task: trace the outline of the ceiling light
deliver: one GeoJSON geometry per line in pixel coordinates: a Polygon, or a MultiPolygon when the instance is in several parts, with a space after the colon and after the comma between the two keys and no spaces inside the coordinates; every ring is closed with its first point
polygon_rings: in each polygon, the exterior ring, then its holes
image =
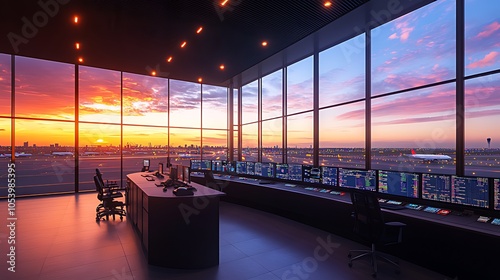
{"type": "Polygon", "coordinates": [[[332,2],[330,1],[325,1],[324,4],[325,7],[329,7],[332,6],[332,2]]]}
{"type": "Polygon", "coordinates": [[[74,16],[74,19],[73,20],[76,25],[79,21],[79,17],[78,16],[74,16]]]}
{"type": "Polygon", "coordinates": [[[182,41],[181,48],[184,48],[186,46],[187,42],[185,40],[183,43],[182,41]]]}
{"type": "Polygon", "coordinates": [[[266,41],[264,41],[260,44],[265,47],[268,45],[268,42],[266,41]]]}
{"type": "Polygon", "coordinates": [[[77,42],[75,45],[75,47],[77,50],[80,49],[80,43],[77,42]]]}
{"type": "Polygon", "coordinates": [[[225,66],[226,65],[222,64],[219,66],[220,70],[224,70],[225,68],[225,66]]]}
{"type": "Polygon", "coordinates": [[[156,76],[156,71],[152,71],[151,74],[152,76],[156,76]]]}
{"type": "Polygon", "coordinates": [[[201,32],[203,29],[204,28],[200,26],[197,30],[196,32],[197,34],[201,33],[201,32]]]}
{"type": "Polygon", "coordinates": [[[171,56],[169,57],[168,57],[166,61],[170,63],[172,61],[173,57],[171,56]]]}
{"type": "Polygon", "coordinates": [[[200,76],[198,79],[199,84],[200,83],[202,82],[202,78],[200,76]]]}
{"type": "Polygon", "coordinates": [[[224,0],[221,2],[221,6],[225,6],[228,1],[229,0],[224,0]]]}
{"type": "Polygon", "coordinates": [[[79,57],[78,60],[80,63],[84,63],[82,62],[84,61],[82,57],[79,57]]]}

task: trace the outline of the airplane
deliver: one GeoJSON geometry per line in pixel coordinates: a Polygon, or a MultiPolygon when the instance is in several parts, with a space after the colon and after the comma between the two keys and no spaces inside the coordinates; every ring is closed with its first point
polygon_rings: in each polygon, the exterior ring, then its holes
{"type": "Polygon", "coordinates": [[[433,161],[444,160],[448,161],[453,159],[450,156],[446,155],[426,154],[417,154],[413,148],[411,151],[411,154],[405,154],[404,156],[411,158],[424,160],[425,161],[433,161]]]}
{"type": "Polygon", "coordinates": [[[75,155],[71,152],[53,152],[52,155],[57,156],[72,156],[75,155]]]}
{"type": "MultiPolygon", "coordinates": [[[[15,157],[27,157],[32,156],[32,154],[21,152],[23,153],[15,153],[15,157]]],[[[11,154],[0,154],[0,158],[10,158],[11,156],[11,154]]]]}

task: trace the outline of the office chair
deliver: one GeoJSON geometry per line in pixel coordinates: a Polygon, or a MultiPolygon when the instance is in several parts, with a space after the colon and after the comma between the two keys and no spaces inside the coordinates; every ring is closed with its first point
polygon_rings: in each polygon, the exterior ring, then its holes
{"type": "Polygon", "coordinates": [[[384,260],[396,267],[396,273],[399,274],[400,272],[398,261],[391,260],[375,249],[377,245],[388,245],[402,243],[402,230],[405,224],[398,222],[384,222],[381,209],[377,197],[372,193],[365,191],[352,190],[351,195],[351,200],[355,211],[351,214],[354,219],[354,232],[367,241],[371,243],[371,250],[351,250],[348,255],[349,259],[348,267],[352,267],[352,262],[366,256],[371,258],[374,273],[371,275],[376,279],[377,271],[377,258],[384,260]],[[351,256],[355,252],[360,254],[356,256],[351,256]]]}
{"type": "Polygon", "coordinates": [[[214,176],[212,171],[208,170],[204,172],[205,186],[216,190],[221,191],[226,184],[226,182],[215,180],[214,176]]]}
{"type": "Polygon", "coordinates": [[[96,208],[96,221],[99,221],[105,217],[106,217],[106,220],[109,220],[109,215],[113,215],[113,220],[115,220],[115,215],[119,215],[121,221],[126,214],[124,208],[124,202],[113,200],[123,196],[120,192],[112,192],[111,188],[104,187],[96,174],[94,177],[94,182],[96,186],[97,197],[101,202],[96,208]]]}
{"type": "Polygon", "coordinates": [[[113,190],[117,190],[121,189],[119,185],[118,186],[117,181],[112,181],[108,180],[107,179],[105,183],[102,177],[102,174],[98,168],[96,168],[96,175],[103,186],[107,188],[111,188],[113,190]]]}

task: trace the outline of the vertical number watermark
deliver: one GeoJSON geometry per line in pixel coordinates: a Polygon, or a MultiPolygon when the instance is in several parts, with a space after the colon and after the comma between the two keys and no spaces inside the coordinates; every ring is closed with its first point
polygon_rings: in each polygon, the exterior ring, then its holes
{"type": "Polygon", "coordinates": [[[11,272],[15,272],[16,260],[16,223],[17,219],[16,215],[16,211],[15,192],[16,184],[15,163],[12,162],[8,164],[8,207],[7,226],[9,234],[8,235],[8,241],[9,247],[7,255],[8,270],[11,272]]]}

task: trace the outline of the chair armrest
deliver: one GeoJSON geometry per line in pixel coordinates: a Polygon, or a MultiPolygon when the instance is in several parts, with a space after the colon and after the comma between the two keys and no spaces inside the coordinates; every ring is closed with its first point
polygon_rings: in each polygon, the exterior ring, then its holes
{"type": "Polygon", "coordinates": [[[386,222],[385,225],[393,227],[402,227],[406,226],[406,224],[399,222],[386,222]]]}
{"type": "Polygon", "coordinates": [[[396,242],[387,243],[384,245],[389,245],[401,243],[402,241],[402,236],[403,228],[404,226],[405,228],[406,224],[399,222],[386,222],[385,225],[393,229],[398,231],[396,242]]]}

